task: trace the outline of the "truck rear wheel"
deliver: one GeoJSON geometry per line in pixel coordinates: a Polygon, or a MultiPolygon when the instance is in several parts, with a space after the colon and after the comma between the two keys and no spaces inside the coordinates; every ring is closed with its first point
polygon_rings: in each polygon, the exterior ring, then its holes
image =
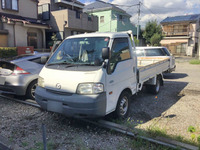
{"type": "Polygon", "coordinates": [[[117,106],[115,112],[115,116],[120,119],[123,119],[127,117],[129,113],[130,101],[130,95],[129,93],[125,91],[126,92],[123,92],[120,96],[118,100],[117,106]]]}
{"type": "Polygon", "coordinates": [[[147,91],[150,93],[154,94],[158,94],[160,90],[161,82],[161,80],[158,76],[156,80],[156,85],[146,85],[147,91]]]}

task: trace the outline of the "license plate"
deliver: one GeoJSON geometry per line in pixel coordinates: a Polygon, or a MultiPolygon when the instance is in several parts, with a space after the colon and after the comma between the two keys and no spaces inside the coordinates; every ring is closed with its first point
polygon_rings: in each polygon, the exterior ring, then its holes
{"type": "Polygon", "coordinates": [[[62,103],[60,102],[52,101],[48,101],[47,106],[47,110],[50,111],[60,113],[62,113],[62,103]]]}
{"type": "Polygon", "coordinates": [[[0,85],[4,85],[5,83],[5,79],[7,78],[3,77],[0,77],[0,85]]]}

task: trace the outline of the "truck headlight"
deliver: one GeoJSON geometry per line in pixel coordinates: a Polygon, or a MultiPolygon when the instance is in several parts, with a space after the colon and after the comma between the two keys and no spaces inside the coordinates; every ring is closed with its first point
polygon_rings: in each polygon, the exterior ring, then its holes
{"type": "Polygon", "coordinates": [[[44,79],[43,78],[39,76],[38,81],[38,86],[45,88],[44,87],[44,79]]]}
{"type": "Polygon", "coordinates": [[[98,94],[103,92],[104,91],[104,87],[102,83],[82,83],[78,85],[77,89],[77,93],[80,94],[98,94]]]}

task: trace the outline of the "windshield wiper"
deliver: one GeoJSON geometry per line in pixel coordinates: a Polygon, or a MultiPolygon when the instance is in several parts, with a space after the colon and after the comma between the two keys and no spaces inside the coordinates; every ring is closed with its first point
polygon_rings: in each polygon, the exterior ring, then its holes
{"type": "Polygon", "coordinates": [[[94,64],[70,64],[66,66],[66,68],[71,67],[77,66],[75,67],[82,66],[94,66],[94,64]]]}
{"type": "Polygon", "coordinates": [[[62,62],[58,63],[53,63],[47,64],[47,66],[58,65],[71,65],[71,63],[65,62],[62,62]]]}

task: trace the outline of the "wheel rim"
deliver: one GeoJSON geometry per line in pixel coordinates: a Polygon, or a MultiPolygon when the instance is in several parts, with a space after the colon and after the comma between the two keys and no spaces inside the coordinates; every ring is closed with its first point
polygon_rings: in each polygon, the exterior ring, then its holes
{"type": "Polygon", "coordinates": [[[156,84],[156,92],[158,92],[160,88],[160,81],[158,80],[156,84]]]}
{"type": "Polygon", "coordinates": [[[121,101],[120,104],[120,115],[123,116],[127,113],[128,107],[128,98],[124,96],[121,101]]]}
{"type": "Polygon", "coordinates": [[[33,85],[31,89],[31,95],[34,99],[35,97],[35,90],[37,86],[37,83],[33,85]]]}

